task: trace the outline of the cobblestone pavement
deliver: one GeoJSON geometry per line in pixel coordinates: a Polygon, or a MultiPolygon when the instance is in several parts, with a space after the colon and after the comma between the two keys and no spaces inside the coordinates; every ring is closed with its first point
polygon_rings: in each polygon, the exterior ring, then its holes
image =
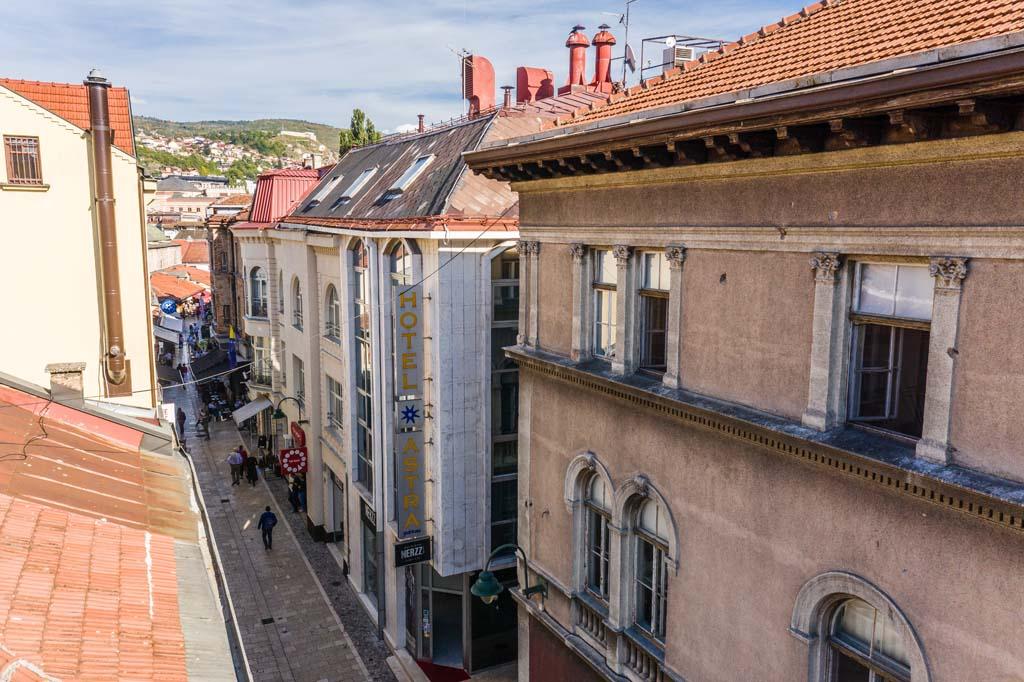
{"type": "Polygon", "coordinates": [[[291,512],[282,510],[263,480],[253,488],[246,482],[232,487],[226,457],[241,441],[233,421],[215,422],[210,427],[210,440],[200,439],[195,430],[195,392],[171,387],[165,391],[165,399],[181,406],[188,416],[186,432],[188,448],[194,460],[233,602],[236,616],[253,679],[257,681],[314,682],[352,682],[373,679],[394,679],[371,675],[302,553],[298,539],[287,521],[291,512]],[[256,525],[259,515],[268,504],[281,520],[274,534],[274,550],[264,550],[256,525]]]}

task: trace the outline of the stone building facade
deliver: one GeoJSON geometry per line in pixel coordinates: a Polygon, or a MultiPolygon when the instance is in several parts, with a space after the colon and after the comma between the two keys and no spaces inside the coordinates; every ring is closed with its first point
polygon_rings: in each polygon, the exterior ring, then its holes
{"type": "MultiPolygon", "coordinates": [[[[521,202],[522,336],[509,354],[521,367],[519,543],[529,560],[520,566],[520,585],[546,584],[546,594],[515,593],[520,606],[520,679],[548,679],[552,670],[572,679],[647,680],[1008,680],[1020,677],[1024,662],[1013,633],[1024,603],[1016,582],[1024,552],[1024,460],[1020,456],[1024,386],[1020,290],[1024,277],[1024,215],[1019,178],[1024,166],[1024,41],[1005,4],[1009,33],[995,37],[935,37],[932,51],[763,84],[736,75],[759,43],[788,39],[795,45],[851,28],[868,0],[820,4],[679,73],[611,100],[572,126],[466,155],[472,168],[490,177],[511,180],[521,202]],[[692,83],[717,77],[734,88],[687,96],[692,83]]],[[[914,26],[898,25],[911,40],[926,41],[914,26]]]]}

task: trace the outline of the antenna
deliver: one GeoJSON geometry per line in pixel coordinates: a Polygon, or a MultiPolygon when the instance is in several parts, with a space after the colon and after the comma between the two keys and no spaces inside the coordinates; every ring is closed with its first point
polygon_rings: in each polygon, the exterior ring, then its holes
{"type": "Polygon", "coordinates": [[[627,76],[626,72],[627,68],[635,71],[635,57],[629,45],[629,37],[630,9],[632,4],[639,0],[626,0],[625,5],[625,12],[620,17],[620,23],[625,26],[623,67],[622,74],[622,87],[625,88],[627,76]]]}

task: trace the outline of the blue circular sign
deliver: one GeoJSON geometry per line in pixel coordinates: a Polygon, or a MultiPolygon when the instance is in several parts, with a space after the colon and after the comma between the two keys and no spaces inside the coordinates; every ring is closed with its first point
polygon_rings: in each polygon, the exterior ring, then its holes
{"type": "Polygon", "coordinates": [[[169,299],[165,299],[160,305],[161,310],[165,313],[170,314],[174,314],[176,311],[176,304],[173,300],[169,299]]]}

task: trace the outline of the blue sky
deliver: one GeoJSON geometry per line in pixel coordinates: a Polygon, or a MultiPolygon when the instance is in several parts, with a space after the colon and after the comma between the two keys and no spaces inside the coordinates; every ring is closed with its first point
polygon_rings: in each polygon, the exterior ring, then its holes
{"type": "MultiPolygon", "coordinates": [[[[619,41],[615,55],[621,54],[624,35],[618,20],[624,0],[282,0],[1,0],[0,5],[0,61],[3,77],[80,82],[91,67],[99,67],[110,79],[131,89],[135,113],[176,120],[277,118],[296,118],[346,126],[353,107],[362,107],[383,130],[414,123],[419,112],[432,122],[463,113],[457,59],[451,50],[465,48],[494,62],[498,84],[514,84],[517,65],[551,68],[559,85],[567,78],[568,53],[563,42],[573,24],[582,23],[591,37],[600,23],[608,22],[619,41]]],[[[632,5],[630,39],[639,57],[639,38],[673,33],[733,39],[800,9],[800,3],[768,0],[638,0],[632,5]]]]}

